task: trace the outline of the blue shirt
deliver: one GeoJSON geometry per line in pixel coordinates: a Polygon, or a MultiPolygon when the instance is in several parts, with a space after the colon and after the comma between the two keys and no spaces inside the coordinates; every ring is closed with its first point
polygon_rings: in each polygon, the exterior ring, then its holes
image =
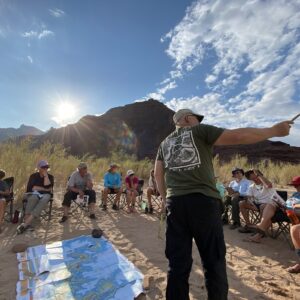
{"type": "Polygon", "coordinates": [[[122,183],[121,177],[119,173],[115,173],[107,172],[104,176],[104,187],[113,188],[120,188],[122,183]]]}
{"type": "Polygon", "coordinates": [[[296,192],[294,193],[293,193],[292,197],[300,199],[300,192],[296,192]]]}
{"type": "Polygon", "coordinates": [[[251,182],[248,180],[244,178],[242,180],[238,182],[235,180],[230,182],[229,187],[231,187],[234,191],[239,193],[242,196],[247,196],[247,192],[251,182]]]}

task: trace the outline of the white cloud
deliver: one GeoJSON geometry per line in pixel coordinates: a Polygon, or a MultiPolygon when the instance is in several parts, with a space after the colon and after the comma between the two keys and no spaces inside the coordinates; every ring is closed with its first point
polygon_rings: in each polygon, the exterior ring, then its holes
{"type": "MultiPolygon", "coordinates": [[[[206,84],[207,93],[200,97],[179,98],[168,101],[167,105],[175,109],[189,107],[206,114],[206,120],[217,125],[229,127],[254,126],[268,126],[277,121],[289,118],[300,111],[300,100],[298,96],[300,89],[300,1],[286,0],[273,1],[269,0],[253,0],[249,1],[231,0],[198,0],[188,8],[184,17],[173,29],[162,38],[162,42],[169,43],[166,52],[174,61],[174,67],[165,81],[166,86],[176,79],[170,74],[180,73],[179,79],[183,77],[192,70],[197,74],[196,66],[202,66],[207,68],[206,59],[210,58],[210,69],[205,70],[206,76],[202,84],[206,84]]],[[[300,139],[294,136],[300,131],[293,130],[290,139],[300,145],[300,139]]]]}
{"type": "Polygon", "coordinates": [[[63,10],[56,8],[52,9],[49,9],[50,16],[51,15],[54,17],[59,18],[64,16],[65,14],[65,12],[63,10]]]}
{"type": "Polygon", "coordinates": [[[25,38],[35,38],[42,39],[47,37],[48,36],[53,36],[55,32],[45,29],[42,30],[38,32],[39,31],[30,31],[22,33],[22,36],[25,38]]]}
{"type": "Polygon", "coordinates": [[[28,55],[27,58],[30,63],[33,63],[33,58],[32,57],[28,55]]]}

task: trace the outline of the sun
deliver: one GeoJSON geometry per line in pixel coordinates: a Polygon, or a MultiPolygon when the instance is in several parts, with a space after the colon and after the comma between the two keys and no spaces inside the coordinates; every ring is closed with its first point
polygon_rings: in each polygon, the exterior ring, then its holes
{"type": "Polygon", "coordinates": [[[56,114],[54,118],[52,119],[54,120],[59,124],[62,126],[69,124],[75,121],[75,120],[77,116],[77,109],[76,105],[68,101],[62,101],[56,105],[56,114]]]}

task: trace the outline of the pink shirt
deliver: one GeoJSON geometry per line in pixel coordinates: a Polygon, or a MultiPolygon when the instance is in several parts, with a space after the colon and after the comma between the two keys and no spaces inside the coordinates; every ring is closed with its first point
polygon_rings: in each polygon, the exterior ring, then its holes
{"type": "Polygon", "coordinates": [[[137,184],[138,184],[138,177],[134,176],[133,175],[132,181],[130,177],[131,176],[126,176],[125,181],[129,186],[131,188],[135,187],[133,186],[137,184]]]}

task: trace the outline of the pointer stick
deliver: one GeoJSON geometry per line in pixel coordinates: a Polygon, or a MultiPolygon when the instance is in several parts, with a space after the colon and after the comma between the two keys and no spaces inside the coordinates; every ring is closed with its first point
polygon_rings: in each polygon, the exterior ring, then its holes
{"type": "Polygon", "coordinates": [[[297,114],[291,121],[294,122],[299,116],[300,118],[300,114],[297,114]]]}

